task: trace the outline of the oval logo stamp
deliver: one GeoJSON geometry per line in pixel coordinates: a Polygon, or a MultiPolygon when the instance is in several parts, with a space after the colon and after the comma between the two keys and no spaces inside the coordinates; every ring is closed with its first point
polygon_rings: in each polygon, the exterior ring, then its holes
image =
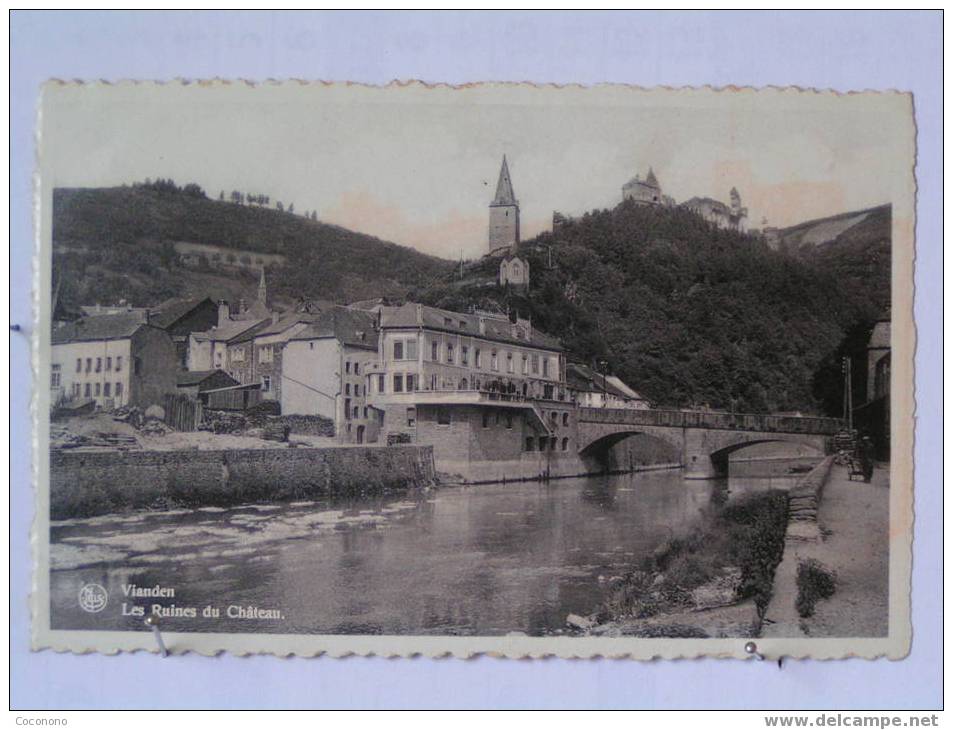
{"type": "Polygon", "coordinates": [[[108,600],[108,594],[105,588],[98,584],[90,583],[83,586],[80,591],[78,598],[80,607],[86,612],[95,613],[102,611],[106,607],[108,600]]]}

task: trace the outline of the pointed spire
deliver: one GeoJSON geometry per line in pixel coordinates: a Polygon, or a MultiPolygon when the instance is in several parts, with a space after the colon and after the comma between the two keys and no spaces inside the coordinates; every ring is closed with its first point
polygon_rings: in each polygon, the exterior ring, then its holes
{"type": "Polygon", "coordinates": [[[517,204],[510,177],[506,156],[504,154],[495,196],[492,205],[500,206],[507,205],[517,205],[517,204]]]}
{"type": "Polygon", "coordinates": [[[651,166],[650,167],[645,182],[650,186],[655,187],[659,187],[659,183],[651,166]]]}
{"type": "Polygon", "coordinates": [[[266,304],[267,295],[267,291],[265,277],[265,270],[262,266],[260,280],[258,290],[258,299],[261,304],[264,305],[266,304]]]}

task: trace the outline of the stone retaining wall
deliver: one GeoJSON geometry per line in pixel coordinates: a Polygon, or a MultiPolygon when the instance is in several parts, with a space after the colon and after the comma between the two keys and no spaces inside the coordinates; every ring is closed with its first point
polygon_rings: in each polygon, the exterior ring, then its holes
{"type": "Polygon", "coordinates": [[[95,452],[55,451],[51,453],[50,486],[51,519],[82,517],[134,509],[211,506],[225,507],[248,502],[281,501],[329,496],[358,496],[383,493],[434,484],[433,454],[430,446],[408,445],[389,447],[291,448],[222,450],[95,452]]]}
{"type": "Polygon", "coordinates": [[[805,540],[816,541],[820,539],[820,531],[817,521],[818,509],[824,486],[827,481],[833,462],[833,456],[828,456],[798,482],[788,493],[789,521],[787,535],[787,540],[805,540]]]}

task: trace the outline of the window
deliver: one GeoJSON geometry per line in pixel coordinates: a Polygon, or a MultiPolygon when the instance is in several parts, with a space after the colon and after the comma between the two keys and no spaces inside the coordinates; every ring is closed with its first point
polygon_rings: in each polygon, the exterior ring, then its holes
{"type": "Polygon", "coordinates": [[[72,396],[75,398],[79,397],[81,390],[81,385],[78,383],[72,383],[72,396]]]}
{"type": "Polygon", "coordinates": [[[77,358],[76,363],[76,372],[79,373],[82,371],[82,358],[77,358]]]}
{"type": "Polygon", "coordinates": [[[454,347],[452,343],[447,343],[446,349],[447,355],[446,354],[447,359],[447,363],[453,364],[454,360],[454,347]]]}
{"type": "MultiPolygon", "coordinates": [[[[244,362],[245,358],[245,352],[244,348],[238,348],[232,352],[231,357],[234,362],[244,362]]],[[[120,358],[117,358],[117,370],[119,370],[119,362],[120,358]]]]}
{"type": "Polygon", "coordinates": [[[103,384],[103,393],[104,397],[111,397],[111,383],[107,382],[103,384]]]}
{"type": "Polygon", "coordinates": [[[416,376],[413,374],[407,374],[405,383],[407,392],[412,392],[416,390],[416,376]]]}
{"type": "Polygon", "coordinates": [[[266,375],[262,377],[261,382],[263,387],[261,388],[262,392],[271,392],[271,377],[266,375]]]}
{"type": "Polygon", "coordinates": [[[438,382],[438,378],[436,374],[432,374],[431,379],[431,390],[435,391],[437,390],[438,382]]]}
{"type": "Polygon", "coordinates": [[[431,344],[431,360],[437,362],[435,361],[439,361],[439,346],[437,341],[433,341],[431,344]]]}
{"type": "Polygon", "coordinates": [[[482,368],[482,363],[481,350],[476,347],[474,357],[474,364],[476,368],[482,368]]]}
{"type": "Polygon", "coordinates": [[[345,419],[350,419],[351,409],[351,402],[350,398],[346,398],[344,402],[344,415],[345,419]]]}
{"type": "Polygon", "coordinates": [[[538,440],[538,445],[539,451],[545,451],[549,440],[546,436],[541,436],[538,440]]]}
{"type": "Polygon", "coordinates": [[[354,387],[354,395],[359,397],[361,394],[361,387],[359,384],[355,384],[354,387]]]}
{"type": "Polygon", "coordinates": [[[115,382],[115,394],[116,398],[121,398],[123,391],[123,386],[122,382],[115,382]]]}
{"type": "Polygon", "coordinates": [[[561,450],[565,452],[566,450],[567,452],[568,448],[569,439],[565,437],[562,439],[561,446],[561,450]]]}
{"type": "Polygon", "coordinates": [[[51,388],[56,388],[60,387],[61,383],[61,366],[58,364],[52,364],[51,369],[51,388]]]}
{"type": "Polygon", "coordinates": [[[377,386],[378,393],[384,394],[385,390],[385,374],[379,374],[377,378],[378,385],[377,386]]]}
{"type": "Polygon", "coordinates": [[[467,327],[467,322],[463,320],[459,320],[459,325],[460,329],[466,329],[467,327]]]}
{"type": "Polygon", "coordinates": [[[569,424],[569,416],[568,412],[564,412],[562,415],[562,425],[564,426],[568,426],[569,424]]]}
{"type": "Polygon", "coordinates": [[[417,339],[411,339],[406,341],[406,359],[411,360],[417,360],[417,339]]]}
{"type": "Polygon", "coordinates": [[[558,414],[556,411],[552,411],[550,415],[550,420],[553,425],[557,425],[558,421],[558,414]]]}
{"type": "Polygon", "coordinates": [[[354,419],[360,418],[359,417],[359,407],[355,405],[353,408],[352,414],[354,419]]]}
{"type": "Polygon", "coordinates": [[[272,362],[273,359],[272,348],[271,346],[262,346],[259,350],[259,363],[265,363],[272,362]]]}
{"type": "Polygon", "coordinates": [[[557,438],[555,437],[551,437],[550,440],[550,450],[551,450],[555,451],[557,446],[557,438]]]}
{"type": "Polygon", "coordinates": [[[346,374],[350,374],[351,370],[351,362],[346,360],[345,365],[345,372],[346,374]]]}
{"type": "Polygon", "coordinates": [[[530,437],[526,437],[525,442],[525,451],[534,451],[534,445],[535,439],[531,435],[530,437]]]}
{"type": "Polygon", "coordinates": [[[91,397],[91,384],[89,383],[85,383],[84,388],[84,397],[87,398],[91,397]]]}
{"type": "Polygon", "coordinates": [[[393,360],[404,360],[404,343],[401,339],[393,342],[393,360]]]}
{"type": "Polygon", "coordinates": [[[446,408],[437,408],[437,421],[438,425],[450,425],[451,421],[451,414],[450,409],[446,408]]]}
{"type": "Polygon", "coordinates": [[[416,423],[416,409],[413,407],[408,407],[406,410],[407,427],[414,427],[416,423]]]}
{"type": "Polygon", "coordinates": [[[398,393],[403,392],[404,388],[404,380],[402,374],[394,374],[393,379],[393,392],[398,393]]]}
{"type": "Polygon", "coordinates": [[[465,345],[461,347],[461,364],[465,366],[468,365],[469,358],[468,354],[470,349],[465,345]]]}
{"type": "Polygon", "coordinates": [[[490,427],[490,417],[488,411],[484,411],[482,415],[482,427],[486,429],[490,427]]]}
{"type": "Polygon", "coordinates": [[[90,358],[86,358],[86,363],[85,372],[87,373],[91,372],[92,368],[92,359],[90,358]]]}
{"type": "Polygon", "coordinates": [[[509,411],[506,414],[505,419],[506,429],[513,429],[513,420],[512,415],[509,411]]]}
{"type": "Polygon", "coordinates": [[[94,393],[95,397],[99,397],[101,394],[101,385],[98,381],[94,386],[94,393]]]}
{"type": "Polygon", "coordinates": [[[531,362],[532,374],[539,374],[539,355],[532,355],[531,362]]]}
{"type": "Polygon", "coordinates": [[[453,326],[453,322],[452,318],[448,317],[444,317],[444,325],[447,327],[451,327],[453,326]]]}
{"type": "Polygon", "coordinates": [[[522,359],[522,364],[521,371],[525,376],[529,371],[528,356],[523,354],[522,359]]]}
{"type": "Polygon", "coordinates": [[[498,356],[495,350],[491,352],[491,370],[498,371],[498,356]]]}
{"type": "Polygon", "coordinates": [[[110,372],[112,368],[112,357],[108,355],[105,359],[105,371],[110,372]]]}
{"type": "Polygon", "coordinates": [[[122,356],[117,356],[116,359],[115,371],[118,372],[121,370],[122,364],[122,356]]]}
{"type": "Polygon", "coordinates": [[[350,383],[346,383],[345,386],[345,395],[350,395],[351,393],[351,387],[350,383]]]}
{"type": "Polygon", "coordinates": [[[356,375],[360,375],[360,368],[359,363],[354,363],[354,374],[356,375]]]}
{"type": "Polygon", "coordinates": [[[548,357],[543,359],[543,375],[548,378],[549,372],[549,359],[548,357]]]}
{"type": "Polygon", "coordinates": [[[367,406],[364,406],[363,411],[363,418],[366,419],[368,418],[368,413],[369,411],[367,406]]]}
{"type": "Polygon", "coordinates": [[[507,373],[513,373],[514,371],[513,355],[511,352],[507,352],[506,359],[507,357],[507,373]]]}

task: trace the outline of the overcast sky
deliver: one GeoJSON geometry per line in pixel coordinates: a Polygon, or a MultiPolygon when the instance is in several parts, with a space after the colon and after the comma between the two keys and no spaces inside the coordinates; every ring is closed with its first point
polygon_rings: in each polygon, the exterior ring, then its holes
{"type": "Polygon", "coordinates": [[[450,258],[479,256],[486,252],[488,211],[503,154],[507,154],[515,192],[520,201],[523,239],[549,228],[553,210],[573,215],[618,204],[625,181],[653,166],[664,192],[680,202],[697,195],[727,201],[730,188],[736,186],[749,210],[749,225],[783,225],[902,199],[910,184],[909,156],[912,139],[908,99],[895,94],[841,96],[780,91],[645,91],[621,87],[565,88],[515,86],[456,89],[415,86],[376,88],[297,84],[251,86],[240,84],[47,86],[42,114],[42,172],[53,186],[110,186],[159,177],[200,184],[212,198],[221,190],[263,193],[300,211],[316,210],[320,219],[450,258]]]}

